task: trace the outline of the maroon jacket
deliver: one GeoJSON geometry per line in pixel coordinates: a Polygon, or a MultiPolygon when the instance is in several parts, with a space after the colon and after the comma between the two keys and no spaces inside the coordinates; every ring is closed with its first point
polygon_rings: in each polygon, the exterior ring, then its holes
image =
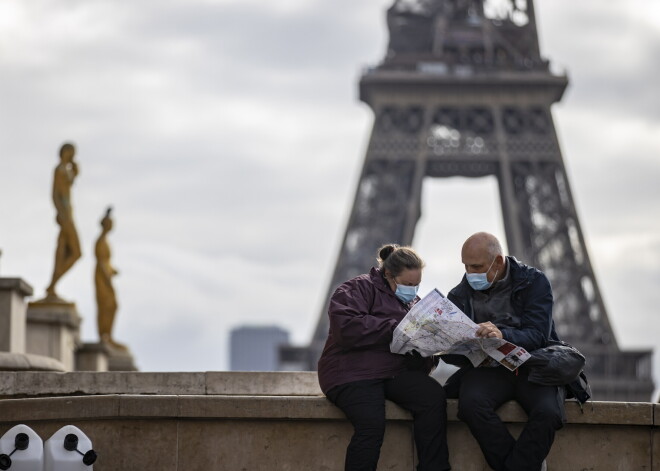
{"type": "Polygon", "coordinates": [[[338,385],[360,380],[390,378],[407,369],[404,355],[391,353],[389,346],[394,328],[403,319],[412,303],[406,307],[395,295],[382,275],[380,269],[372,268],[369,274],[364,274],[347,281],[338,287],[331,298],[328,312],[330,325],[328,338],[318,364],[318,375],[321,388],[324,393],[338,385]]]}

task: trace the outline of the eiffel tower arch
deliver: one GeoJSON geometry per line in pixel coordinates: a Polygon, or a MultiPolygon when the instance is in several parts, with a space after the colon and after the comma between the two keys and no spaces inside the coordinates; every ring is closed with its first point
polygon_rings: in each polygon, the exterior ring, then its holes
{"type": "MultiPolygon", "coordinates": [[[[499,2],[500,8],[492,12],[485,11],[483,2],[476,0],[397,0],[386,13],[390,36],[387,55],[379,65],[364,72],[360,81],[360,99],[372,108],[375,119],[352,210],[326,300],[340,283],[366,271],[372,266],[377,248],[387,241],[410,245],[420,213],[421,191],[424,177],[497,177],[507,242],[510,253],[525,263],[541,268],[552,282],[555,299],[554,318],[559,335],[582,350],[588,358],[587,371],[596,400],[649,400],[653,390],[651,375],[651,351],[622,351],[618,345],[591,265],[567,177],[551,113],[551,105],[560,100],[568,83],[567,76],[551,74],[548,62],[540,56],[533,2],[499,2]]],[[[311,344],[303,353],[310,369],[315,369],[328,332],[327,306],[322,310],[311,344]]]]}

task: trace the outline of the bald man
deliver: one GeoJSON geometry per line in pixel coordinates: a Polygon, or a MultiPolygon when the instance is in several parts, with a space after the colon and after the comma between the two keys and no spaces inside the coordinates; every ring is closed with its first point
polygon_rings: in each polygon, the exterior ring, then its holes
{"type": "MultiPolygon", "coordinates": [[[[553,386],[541,386],[527,381],[528,372],[524,365],[515,372],[510,371],[496,362],[487,361],[475,369],[463,356],[445,355],[443,361],[462,367],[446,382],[447,395],[459,395],[459,418],[466,422],[480,446],[488,464],[496,471],[538,471],[546,468],[545,459],[553,443],[555,431],[563,426],[563,390],[553,386]],[[512,436],[495,411],[505,402],[514,399],[527,411],[528,422],[517,440],[512,436]]],[[[501,244],[493,234],[481,232],[469,237],[463,245],[461,255],[466,273],[460,284],[449,293],[448,298],[479,326],[477,335],[486,338],[501,338],[531,351],[544,347],[549,339],[558,340],[552,317],[553,296],[549,281],[542,272],[519,262],[513,257],[503,255],[501,244]]]]}

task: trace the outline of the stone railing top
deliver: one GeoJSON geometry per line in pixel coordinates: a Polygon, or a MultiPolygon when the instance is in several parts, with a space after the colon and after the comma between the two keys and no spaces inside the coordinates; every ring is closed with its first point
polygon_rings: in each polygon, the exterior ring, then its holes
{"type": "Polygon", "coordinates": [[[33,288],[27,282],[20,278],[0,278],[0,290],[14,291],[18,292],[21,296],[31,296],[33,293],[33,288]]]}
{"type": "Polygon", "coordinates": [[[39,372],[6,372],[0,372],[0,397],[16,397],[111,394],[206,395],[244,395],[259,396],[263,395],[306,396],[323,396],[318,383],[316,372],[113,372],[73,372],[61,373],[39,372]]]}
{"type": "MultiPolygon", "coordinates": [[[[0,352],[0,371],[48,371],[63,372],[67,370],[60,361],[50,357],[35,354],[6,352],[0,352]]],[[[2,385],[0,385],[0,392],[2,389],[2,385]]]]}

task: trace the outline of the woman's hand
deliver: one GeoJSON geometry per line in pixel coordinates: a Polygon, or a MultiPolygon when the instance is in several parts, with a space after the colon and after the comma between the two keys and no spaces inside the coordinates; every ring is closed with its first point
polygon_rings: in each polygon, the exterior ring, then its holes
{"type": "Polygon", "coordinates": [[[420,353],[416,350],[413,350],[405,354],[405,358],[406,366],[408,370],[424,370],[427,366],[428,363],[426,358],[422,357],[420,353]]]}

